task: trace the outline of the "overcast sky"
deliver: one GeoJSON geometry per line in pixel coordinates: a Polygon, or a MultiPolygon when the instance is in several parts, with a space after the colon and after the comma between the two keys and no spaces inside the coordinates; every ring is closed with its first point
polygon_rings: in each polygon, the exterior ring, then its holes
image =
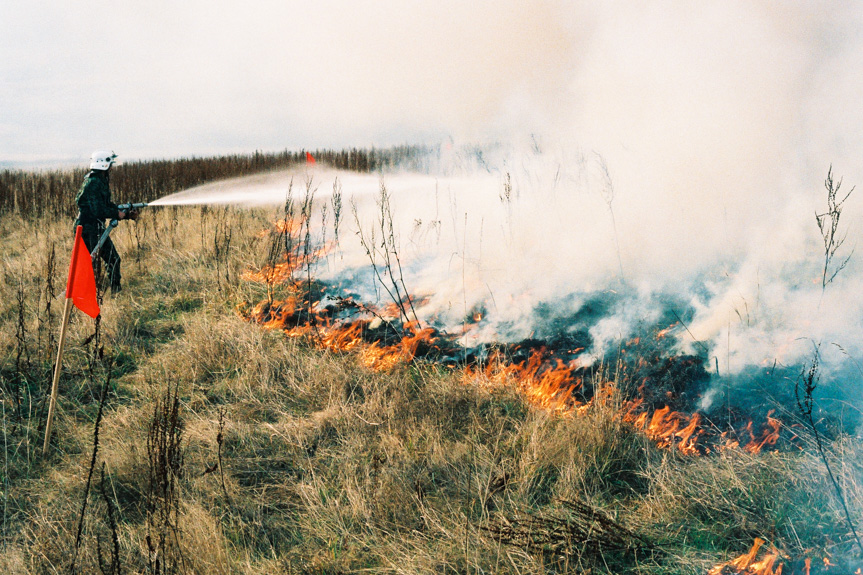
{"type": "Polygon", "coordinates": [[[0,161],[87,158],[94,148],[109,148],[127,158],[295,148],[360,146],[423,142],[518,138],[543,133],[604,153],[654,147],[671,154],[724,156],[729,148],[754,146],[772,158],[798,155],[837,158],[861,150],[861,5],[854,1],[792,2],[724,1],[606,2],[522,1],[345,1],[207,0],[127,2],[4,0],[0,3],[0,161]]]}

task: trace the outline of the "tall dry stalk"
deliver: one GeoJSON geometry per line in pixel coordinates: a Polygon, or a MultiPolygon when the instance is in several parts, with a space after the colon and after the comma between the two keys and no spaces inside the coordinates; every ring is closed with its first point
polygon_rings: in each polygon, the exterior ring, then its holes
{"type": "MultiPolygon", "coordinates": [[[[16,389],[20,388],[21,384],[28,379],[31,361],[27,335],[26,320],[26,307],[27,305],[26,290],[23,278],[19,278],[16,289],[17,314],[16,331],[15,337],[16,341],[16,347],[15,370],[17,382],[16,389]]],[[[16,397],[16,401],[21,398],[16,397]]]]}
{"type": "Polygon", "coordinates": [[[367,236],[363,231],[356,202],[351,200],[352,211],[357,225],[359,239],[370,261],[377,282],[387,293],[390,299],[396,306],[404,322],[414,324],[418,329],[421,325],[415,310],[412,297],[406,286],[398,250],[398,243],[395,232],[390,195],[386,188],[385,183],[381,180],[377,199],[378,219],[367,236]],[[380,234],[379,241],[375,241],[378,233],[380,234]]]}
{"type": "Polygon", "coordinates": [[[302,259],[298,260],[306,267],[307,297],[307,313],[308,321],[314,325],[316,335],[319,337],[317,323],[314,321],[312,308],[314,303],[313,300],[312,267],[313,251],[311,228],[312,214],[316,189],[313,185],[312,178],[309,178],[306,182],[306,189],[303,203],[301,209],[301,231],[303,231],[301,244],[302,248],[302,259]]]}
{"type": "Polygon", "coordinates": [[[106,373],[100,396],[99,405],[94,425],[92,454],[87,476],[81,507],[77,529],[73,556],[70,565],[70,573],[76,573],[76,563],[81,547],[84,523],[90,492],[93,474],[97,461],[99,446],[99,432],[112,375],[113,360],[109,358],[105,361],[106,373]]]}
{"type": "Polygon", "coordinates": [[[3,481],[3,511],[2,530],[0,540],[7,541],[8,509],[9,481],[9,451],[7,425],[5,389],[0,388],[0,394],[3,394],[0,398],[0,410],[2,410],[3,448],[4,458],[3,481]]]}
{"type": "Polygon", "coordinates": [[[343,203],[342,202],[342,186],[338,177],[335,177],[333,184],[333,192],[331,200],[333,213],[333,223],[335,242],[338,246],[339,240],[339,234],[343,203]]]}
{"type": "Polygon", "coordinates": [[[52,303],[57,296],[55,284],[56,266],[56,251],[54,241],[49,241],[45,247],[44,251],[45,257],[42,273],[44,280],[44,286],[41,293],[42,305],[42,313],[37,314],[37,318],[39,323],[38,332],[38,349],[43,350],[42,342],[43,333],[47,333],[45,349],[49,356],[54,348],[54,315],[52,309],[52,303]]]}
{"type": "Polygon", "coordinates": [[[101,474],[99,488],[102,498],[106,506],[108,525],[111,535],[111,548],[110,546],[111,559],[110,563],[106,564],[101,550],[101,537],[97,537],[97,556],[99,563],[101,572],[105,575],[121,575],[120,546],[119,542],[117,516],[118,514],[116,503],[108,494],[106,486],[106,463],[103,461],[101,469],[101,474]]]}
{"type": "Polygon", "coordinates": [[[222,281],[224,280],[225,290],[229,287],[231,282],[229,258],[231,242],[233,235],[233,226],[229,216],[229,208],[225,207],[221,211],[217,213],[213,236],[213,251],[216,262],[217,270],[217,285],[219,292],[223,291],[222,281]]]}
{"type": "Polygon", "coordinates": [[[814,393],[817,388],[820,378],[819,370],[820,360],[820,348],[816,345],[811,363],[803,368],[803,370],[795,383],[795,395],[798,409],[806,424],[812,432],[815,440],[818,453],[825,467],[836,494],[838,500],[844,512],[847,522],[859,549],[863,555],[863,544],[860,539],[848,508],[846,500],[841,487],[834,474],[828,458],[813,414],[814,410],[814,393]]]}
{"type": "Polygon", "coordinates": [[[602,196],[608,208],[611,218],[616,251],[619,268],[620,278],[621,283],[625,283],[625,278],[623,269],[619,238],[613,206],[613,202],[615,193],[613,182],[609,169],[603,156],[596,154],[599,168],[602,179],[602,196]]]}
{"type": "Polygon", "coordinates": [[[834,182],[831,165],[824,183],[827,194],[827,210],[820,214],[816,212],[815,217],[822,237],[824,249],[824,263],[822,273],[822,293],[830,283],[834,280],[841,270],[845,268],[853,254],[853,250],[838,264],[834,263],[838,251],[842,246],[847,238],[847,230],[843,234],[839,230],[840,217],[845,203],[855,188],[853,186],[841,200],[837,199],[842,183],[841,177],[838,182],[834,182]]]}
{"type": "Polygon", "coordinates": [[[295,205],[293,195],[293,179],[291,179],[286,192],[281,219],[282,223],[277,234],[271,234],[266,261],[264,266],[265,274],[264,278],[266,282],[268,303],[273,305],[273,289],[276,278],[276,271],[283,257],[288,265],[288,270],[292,269],[291,260],[294,250],[294,237],[293,232],[295,212],[295,205]]]}
{"type": "Polygon", "coordinates": [[[184,458],[182,443],[184,425],[180,415],[179,383],[168,384],[164,393],[156,402],[149,425],[146,444],[148,459],[148,486],[146,500],[147,522],[147,534],[145,539],[148,551],[147,563],[149,575],[167,575],[175,572],[186,563],[181,550],[179,521],[180,509],[180,482],[182,478],[184,458]]]}

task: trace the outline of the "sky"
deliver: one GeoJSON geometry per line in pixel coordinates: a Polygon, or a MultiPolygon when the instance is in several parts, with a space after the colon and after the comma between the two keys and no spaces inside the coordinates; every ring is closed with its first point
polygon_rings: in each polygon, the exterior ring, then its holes
{"type": "Polygon", "coordinates": [[[690,155],[722,155],[730,144],[758,138],[766,129],[775,137],[815,146],[808,123],[820,114],[819,136],[835,147],[860,145],[852,126],[863,118],[858,105],[862,9],[853,1],[794,2],[738,1],[520,1],[512,0],[377,2],[253,0],[244,3],[222,0],[126,2],[3,0],[0,13],[0,162],[86,158],[93,149],[108,148],[129,159],[279,149],[527,139],[535,134],[608,153],[654,140],[690,155]]]}
{"type": "Polygon", "coordinates": [[[549,76],[565,76],[562,54],[569,53],[571,38],[557,20],[559,5],[518,2],[348,2],[328,0],[311,2],[194,0],[182,2],[3,1],[0,10],[0,160],[88,156],[91,149],[106,147],[128,157],[161,156],[269,149],[386,145],[485,136],[509,100],[523,93],[548,97],[549,76]]]}

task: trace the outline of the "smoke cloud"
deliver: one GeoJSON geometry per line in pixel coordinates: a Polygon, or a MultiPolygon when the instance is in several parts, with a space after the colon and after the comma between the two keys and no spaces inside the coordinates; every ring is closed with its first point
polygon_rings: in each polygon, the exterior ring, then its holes
{"type": "MultiPolygon", "coordinates": [[[[792,374],[820,348],[824,380],[849,398],[859,399],[859,363],[863,353],[858,334],[863,308],[861,267],[853,253],[860,230],[860,199],[853,193],[844,206],[840,229],[849,235],[827,274],[852,255],[833,283],[823,287],[824,248],[814,215],[826,211],[825,178],[830,165],[846,194],[863,176],[858,158],[862,149],[853,99],[861,95],[860,84],[852,72],[863,57],[859,12],[849,3],[835,2],[826,6],[729,3],[692,6],[671,2],[660,5],[589,7],[570,19],[559,19],[569,51],[555,58],[567,72],[544,85],[549,89],[507,99],[501,110],[510,111],[496,121],[497,130],[510,130],[509,144],[476,162],[484,177],[474,181],[439,181],[420,195],[401,194],[396,178],[391,181],[403,250],[413,256],[408,275],[411,289],[430,297],[427,311],[444,325],[454,329],[473,308],[488,310],[487,320],[470,333],[467,343],[498,338],[514,340],[542,330],[540,308],[550,304],[561,316],[578,311],[602,293],[616,293],[611,311],[590,327],[596,358],[635,333],[639,326],[664,318],[671,306],[684,321],[674,331],[680,353],[708,350],[710,366],[745,383],[753,370],[779,366],[792,374]],[[501,199],[508,182],[512,185],[512,201],[501,199]],[[524,121],[538,130],[524,138],[524,121]]],[[[451,165],[464,165],[464,157],[450,157],[451,165]]]]}

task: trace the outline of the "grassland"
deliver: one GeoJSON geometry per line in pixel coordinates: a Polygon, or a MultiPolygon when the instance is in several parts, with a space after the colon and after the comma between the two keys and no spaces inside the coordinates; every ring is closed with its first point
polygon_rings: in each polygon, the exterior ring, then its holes
{"type": "MultiPolygon", "coordinates": [[[[467,385],[459,371],[410,362],[385,372],[369,371],[353,354],[322,351],[311,342],[249,324],[236,312],[237,306],[266,299],[266,286],[240,279],[241,272],[264,265],[268,246],[259,232],[272,224],[274,212],[210,208],[155,209],[120,227],[113,237],[123,258],[125,291],[104,300],[99,328],[83,314],[74,312],[61,386],[58,415],[49,457],[41,458],[46,404],[71,239],[67,207],[23,216],[11,209],[0,216],[4,289],[0,305],[0,390],[2,394],[2,539],[0,573],[519,573],[700,573],[747,550],[758,536],[783,553],[786,573],[800,572],[802,559],[850,554],[850,528],[821,461],[803,430],[802,450],[749,453],[738,449],[704,457],[687,457],[657,446],[621,419],[615,387],[601,372],[596,377],[610,392],[581,415],[552,414],[529,405],[512,385],[467,385]]],[[[853,518],[863,518],[863,489],[859,481],[863,451],[852,438],[838,437],[828,451],[853,518]]]]}

